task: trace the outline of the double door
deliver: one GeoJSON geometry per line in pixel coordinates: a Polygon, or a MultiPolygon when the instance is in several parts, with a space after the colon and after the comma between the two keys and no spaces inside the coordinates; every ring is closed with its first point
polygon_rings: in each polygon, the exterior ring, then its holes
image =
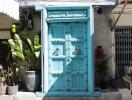
{"type": "Polygon", "coordinates": [[[83,22],[80,22],[76,23],[53,23],[49,24],[48,33],[48,84],[49,88],[48,90],[52,92],[69,91],[88,91],[88,48],[87,39],[88,33],[86,29],[87,23],[83,22]]]}

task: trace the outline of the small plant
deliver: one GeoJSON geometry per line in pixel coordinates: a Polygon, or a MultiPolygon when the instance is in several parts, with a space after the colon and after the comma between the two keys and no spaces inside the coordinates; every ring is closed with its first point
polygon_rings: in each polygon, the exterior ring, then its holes
{"type": "Polygon", "coordinates": [[[4,69],[2,65],[0,65],[0,85],[2,86],[6,85],[6,76],[7,78],[6,74],[7,76],[6,71],[5,69],[4,69]]]}
{"type": "Polygon", "coordinates": [[[105,80],[107,72],[108,67],[107,63],[108,65],[109,57],[108,56],[104,56],[104,58],[102,59],[96,59],[96,64],[95,62],[96,69],[96,73],[98,76],[99,84],[102,89],[105,89],[106,87],[106,80],[105,80]]]}
{"type": "Polygon", "coordinates": [[[11,59],[10,64],[8,67],[8,72],[7,70],[8,74],[8,84],[13,85],[14,87],[15,83],[18,83],[15,81],[19,81],[18,80],[17,74],[18,75],[17,73],[20,67],[20,65],[21,67],[25,59],[23,52],[23,48],[22,41],[19,35],[19,34],[14,33],[13,36],[13,38],[12,39],[8,39],[7,45],[8,44],[10,48],[10,52],[11,51],[9,55],[11,54],[10,61],[11,59]]]}
{"type": "Polygon", "coordinates": [[[96,69],[97,67],[96,72],[97,72],[102,76],[100,77],[105,77],[106,73],[107,75],[107,71],[108,65],[107,64],[109,60],[109,57],[105,56],[104,59],[98,60],[96,60],[96,69]]]}
{"type": "Polygon", "coordinates": [[[4,66],[0,65],[0,95],[5,95],[6,93],[7,85],[6,84],[6,80],[7,76],[5,75],[7,75],[6,70],[2,67],[4,66]]]}

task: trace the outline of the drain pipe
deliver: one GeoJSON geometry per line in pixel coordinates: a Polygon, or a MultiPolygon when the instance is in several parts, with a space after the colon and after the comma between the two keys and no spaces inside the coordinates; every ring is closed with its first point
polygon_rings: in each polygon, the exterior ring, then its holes
{"type": "Polygon", "coordinates": [[[111,29],[111,31],[114,31],[115,27],[121,16],[128,2],[128,0],[125,0],[124,6],[123,7],[119,15],[116,20],[111,29]]]}

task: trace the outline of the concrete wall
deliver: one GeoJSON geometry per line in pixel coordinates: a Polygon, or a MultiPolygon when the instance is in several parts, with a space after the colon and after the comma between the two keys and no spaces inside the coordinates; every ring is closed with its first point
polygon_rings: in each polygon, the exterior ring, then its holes
{"type": "Polygon", "coordinates": [[[4,14],[0,13],[0,29],[3,30],[4,30],[6,31],[0,31],[0,39],[6,39],[10,38],[10,32],[9,28],[11,28],[12,23],[17,22],[17,21],[8,16],[4,14]],[[7,30],[4,29],[9,29],[7,30]]]}
{"type": "Polygon", "coordinates": [[[108,80],[115,77],[115,70],[114,55],[114,39],[113,41],[114,37],[113,39],[114,35],[112,31],[111,33],[111,16],[107,14],[95,14],[94,17],[94,48],[95,48],[99,45],[101,45],[103,48],[104,49],[104,53],[110,58],[108,62],[107,76],[106,79],[108,80]]]}
{"type": "MultiPolygon", "coordinates": [[[[115,45],[114,41],[115,43],[114,36],[114,32],[110,32],[112,31],[110,30],[116,19],[121,11],[121,10],[123,6],[123,4],[121,4],[117,6],[110,12],[103,12],[103,14],[95,14],[94,17],[94,28],[95,26],[94,31],[95,29],[94,36],[94,47],[95,49],[97,45],[102,45],[104,49],[106,56],[107,54],[110,58],[108,65],[108,73],[107,77],[109,77],[106,79],[114,78],[115,76],[115,60],[114,62],[115,56],[115,45]]],[[[125,8],[123,13],[120,18],[116,26],[132,26],[132,6],[131,4],[127,4],[126,8],[125,8]]]]}

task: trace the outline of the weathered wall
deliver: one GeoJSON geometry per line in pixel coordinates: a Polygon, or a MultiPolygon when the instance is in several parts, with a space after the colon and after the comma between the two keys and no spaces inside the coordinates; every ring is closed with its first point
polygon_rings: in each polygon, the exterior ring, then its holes
{"type": "MultiPolygon", "coordinates": [[[[115,60],[114,62],[115,56],[115,45],[114,41],[115,43],[114,36],[114,32],[111,32],[112,25],[113,25],[121,10],[123,6],[123,4],[121,4],[117,6],[116,5],[115,9],[112,10],[112,12],[103,12],[103,14],[95,14],[94,19],[94,28],[95,26],[94,31],[95,29],[94,36],[94,47],[95,49],[97,45],[102,45],[104,49],[106,55],[110,57],[110,59],[108,65],[109,69],[108,67],[108,73],[107,77],[109,77],[106,79],[114,78],[115,76],[115,60]]],[[[117,24],[115,25],[118,26],[132,26],[132,19],[131,21],[132,15],[132,6],[131,4],[127,4],[126,8],[125,8],[123,13],[120,18],[117,24]]]]}
{"type": "Polygon", "coordinates": [[[106,80],[107,80],[111,79],[115,77],[115,70],[114,55],[114,35],[112,31],[111,33],[111,16],[107,14],[95,14],[94,17],[94,48],[95,48],[99,45],[101,45],[103,47],[104,51],[105,54],[109,57],[108,66],[107,75],[106,80]]]}

